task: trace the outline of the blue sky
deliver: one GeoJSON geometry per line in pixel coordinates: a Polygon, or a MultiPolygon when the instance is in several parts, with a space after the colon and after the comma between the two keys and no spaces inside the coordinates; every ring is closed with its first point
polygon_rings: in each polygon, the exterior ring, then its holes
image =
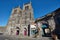
{"type": "MultiPolygon", "coordinates": [[[[33,9],[34,9],[34,17],[35,19],[42,16],[46,15],[46,14],[51,12],[57,9],[58,8],[60,8],[60,0],[31,0],[33,9]]],[[[31,1],[29,0],[0,0],[0,26],[6,26],[7,23],[12,10],[14,8],[20,5],[22,7],[24,2],[24,4],[31,1]]]]}

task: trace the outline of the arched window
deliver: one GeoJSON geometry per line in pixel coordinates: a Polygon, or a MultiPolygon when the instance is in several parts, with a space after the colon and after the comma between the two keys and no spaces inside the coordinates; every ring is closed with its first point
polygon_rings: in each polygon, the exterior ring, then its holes
{"type": "Polygon", "coordinates": [[[28,10],[29,8],[29,6],[27,6],[26,5],[25,10],[28,10]]]}
{"type": "Polygon", "coordinates": [[[18,27],[16,27],[16,29],[21,29],[18,27]]]}

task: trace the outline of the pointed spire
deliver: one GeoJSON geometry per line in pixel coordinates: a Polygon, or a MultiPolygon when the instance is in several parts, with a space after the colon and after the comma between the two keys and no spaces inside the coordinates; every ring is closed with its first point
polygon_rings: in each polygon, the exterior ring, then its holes
{"type": "Polygon", "coordinates": [[[32,3],[31,0],[30,1],[30,5],[32,3]]]}
{"type": "Polygon", "coordinates": [[[24,7],[24,2],[23,5],[24,7]]]}
{"type": "Polygon", "coordinates": [[[17,8],[20,10],[21,9],[20,4],[17,8]]]}
{"type": "Polygon", "coordinates": [[[23,2],[23,7],[22,7],[24,10],[24,4],[23,2]]]}
{"type": "Polygon", "coordinates": [[[17,7],[20,8],[20,5],[17,7]]]}

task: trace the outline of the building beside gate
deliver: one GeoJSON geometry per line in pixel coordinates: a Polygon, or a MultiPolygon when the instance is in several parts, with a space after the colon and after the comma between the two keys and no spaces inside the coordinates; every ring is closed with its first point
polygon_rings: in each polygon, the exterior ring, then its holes
{"type": "MultiPolygon", "coordinates": [[[[40,18],[37,18],[36,21],[35,21],[39,28],[40,27],[43,31],[43,32],[41,35],[43,35],[43,33],[46,34],[44,35],[49,35],[45,33],[47,33],[56,32],[57,34],[60,33],[59,29],[60,31],[60,8],[59,8],[54,11],[40,18]]],[[[41,33],[41,32],[40,31],[40,33],[41,33]]]]}
{"type": "Polygon", "coordinates": [[[30,35],[29,31],[30,32],[29,28],[30,29],[28,26],[33,22],[34,22],[34,18],[33,9],[31,3],[32,2],[24,4],[23,3],[23,8],[21,10],[20,6],[17,7],[12,9],[12,11],[8,22],[7,27],[6,34],[13,35],[18,35],[23,37],[24,36],[29,36],[30,35]]]}

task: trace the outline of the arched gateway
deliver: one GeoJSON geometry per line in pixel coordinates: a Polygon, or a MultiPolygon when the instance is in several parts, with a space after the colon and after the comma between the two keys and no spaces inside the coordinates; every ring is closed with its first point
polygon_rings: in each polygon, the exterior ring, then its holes
{"type": "Polygon", "coordinates": [[[16,27],[16,35],[19,35],[20,29],[19,27],[16,27]]]}

